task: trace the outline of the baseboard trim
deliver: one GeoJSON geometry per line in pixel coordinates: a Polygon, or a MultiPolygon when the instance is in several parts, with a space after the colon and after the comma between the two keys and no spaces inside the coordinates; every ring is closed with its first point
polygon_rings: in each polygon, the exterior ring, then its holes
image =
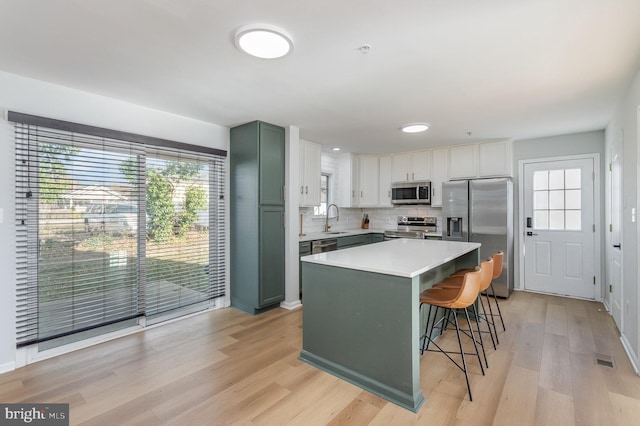
{"type": "Polygon", "coordinates": [[[15,370],[15,362],[10,362],[8,363],[0,364],[0,374],[1,374],[15,370]]]}
{"type": "Polygon", "coordinates": [[[372,378],[361,374],[348,368],[311,353],[303,349],[298,359],[350,383],[360,387],[365,390],[375,395],[392,402],[415,413],[419,410],[425,400],[420,388],[415,396],[391,387],[372,378]]]}
{"type": "Polygon", "coordinates": [[[280,307],[281,307],[288,310],[293,310],[302,307],[302,304],[299,299],[295,301],[291,302],[285,302],[287,301],[281,302],[280,307]]]}
{"type": "Polygon", "coordinates": [[[640,375],[640,368],[637,356],[635,355],[629,342],[627,338],[624,334],[621,334],[620,339],[623,347],[633,368],[637,375],[640,375]]]}

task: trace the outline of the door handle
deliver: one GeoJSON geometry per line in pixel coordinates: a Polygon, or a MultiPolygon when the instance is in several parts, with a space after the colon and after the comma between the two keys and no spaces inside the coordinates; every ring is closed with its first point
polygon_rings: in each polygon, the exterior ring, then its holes
{"type": "Polygon", "coordinates": [[[614,244],[613,247],[616,248],[621,248],[621,244],[614,244]]]}
{"type": "Polygon", "coordinates": [[[535,236],[539,234],[535,233],[534,233],[530,231],[527,231],[526,235],[529,236],[535,236]]]}

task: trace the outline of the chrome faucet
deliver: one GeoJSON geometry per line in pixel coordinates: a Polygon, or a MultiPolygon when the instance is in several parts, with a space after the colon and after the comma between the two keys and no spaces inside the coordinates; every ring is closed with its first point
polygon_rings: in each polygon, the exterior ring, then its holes
{"type": "Polygon", "coordinates": [[[332,203],[327,206],[326,215],[325,221],[324,232],[328,232],[331,226],[329,224],[329,214],[331,206],[334,206],[336,209],[336,221],[339,221],[339,209],[337,205],[332,203]]]}

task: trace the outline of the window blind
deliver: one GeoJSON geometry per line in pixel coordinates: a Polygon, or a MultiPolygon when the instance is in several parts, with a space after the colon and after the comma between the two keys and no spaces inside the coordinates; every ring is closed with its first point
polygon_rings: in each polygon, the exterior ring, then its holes
{"type": "Polygon", "coordinates": [[[188,306],[203,305],[218,297],[224,296],[225,244],[224,166],[226,153],[199,147],[10,112],[9,120],[15,122],[16,166],[17,286],[17,337],[19,346],[54,340],[64,343],[67,336],[81,336],[88,330],[127,324],[141,317],[151,317],[188,306]]]}

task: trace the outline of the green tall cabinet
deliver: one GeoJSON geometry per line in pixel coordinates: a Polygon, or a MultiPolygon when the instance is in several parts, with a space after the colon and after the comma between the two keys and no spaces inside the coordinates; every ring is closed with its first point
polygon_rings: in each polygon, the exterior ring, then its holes
{"type": "Polygon", "coordinates": [[[284,128],[258,121],[231,128],[229,153],[230,163],[230,189],[231,301],[231,305],[254,315],[278,306],[280,301],[284,300],[285,286],[285,259],[284,196],[285,132],[284,128]]]}

